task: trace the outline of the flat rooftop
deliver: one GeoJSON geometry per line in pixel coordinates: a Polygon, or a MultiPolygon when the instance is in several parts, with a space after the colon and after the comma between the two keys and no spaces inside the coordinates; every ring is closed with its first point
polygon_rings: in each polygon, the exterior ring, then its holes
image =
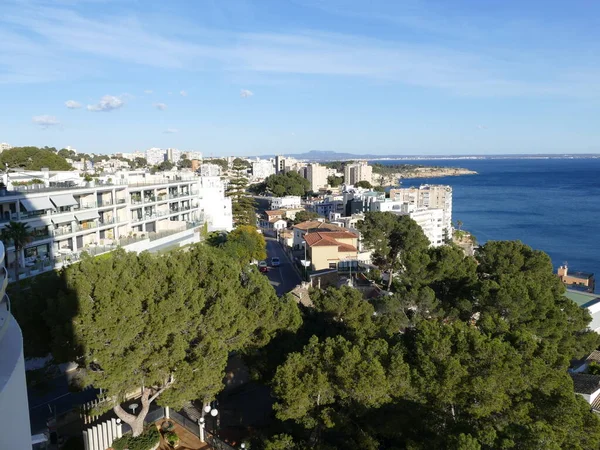
{"type": "Polygon", "coordinates": [[[597,294],[578,291],[577,290],[567,289],[564,295],[568,298],[573,301],[579,306],[583,308],[586,308],[592,304],[600,302],[600,295],[597,294]]]}

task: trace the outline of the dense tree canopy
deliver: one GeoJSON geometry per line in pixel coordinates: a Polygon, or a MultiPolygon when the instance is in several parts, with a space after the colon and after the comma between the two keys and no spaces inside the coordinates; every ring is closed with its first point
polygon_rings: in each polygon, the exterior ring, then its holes
{"type": "Polygon", "coordinates": [[[310,188],[310,184],[308,180],[304,178],[298,173],[294,171],[290,171],[275,175],[271,175],[262,183],[257,184],[252,186],[253,192],[260,194],[271,194],[277,196],[284,196],[288,195],[299,196],[305,196],[310,188]]]}
{"type": "Polygon", "coordinates": [[[200,244],[186,251],[180,251],[160,257],[145,253],[139,255],[117,251],[104,258],[87,258],[66,270],[66,281],[70,300],[77,303],[78,311],[73,320],[76,350],[81,356],[81,364],[88,368],[89,382],[116,397],[115,410],[125,421],[132,418],[119,409],[119,402],[127,392],[145,387],[166,388],[157,399],[160,403],[176,407],[194,398],[211,399],[220,389],[229,352],[266,344],[278,330],[297,326],[299,318],[295,304],[278,299],[268,282],[257,270],[244,267],[240,273],[240,265],[217,250],[200,244]]]}
{"type": "Polygon", "coordinates": [[[337,187],[342,185],[344,181],[344,178],[342,177],[338,177],[334,175],[330,175],[327,179],[328,181],[328,185],[332,187],[332,188],[337,187]]]}
{"type": "Polygon", "coordinates": [[[264,260],[266,257],[266,243],[263,235],[255,227],[248,225],[241,225],[226,235],[224,241],[221,242],[217,239],[208,240],[210,244],[222,247],[225,252],[236,260],[243,264],[247,264],[254,260],[264,260]]]}
{"type": "MultiPolygon", "coordinates": [[[[315,448],[508,449],[571,448],[584,449],[600,447],[600,422],[583,399],[575,394],[567,369],[570,360],[598,347],[599,335],[586,329],[590,315],[562,295],[565,289],[552,272],[550,257],[519,242],[490,242],[481,248],[476,259],[465,256],[459,248],[448,246],[431,249],[407,222],[398,228],[396,219],[382,214],[363,227],[363,237],[379,251],[399,239],[399,255],[406,249],[419,255],[419,262],[400,256],[397,280],[390,286],[391,294],[364,301],[360,291],[348,288],[316,290],[310,294],[315,307],[305,312],[304,324],[294,341],[287,341],[288,357],[282,356],[275,343],[269,344],[272,358],[279,361],[272,384],[277,400],[275,409],[281,425],[265,443],[275,449],[284,444],[293,449],[315,448]]],[[[379,260],[383,268],[390,266],[385,253],[379,260]]]]}
{"type": "Polygon", "coordinates": [[[356,183],[357,188],[358,187],[366,189],[370,189],[373,187],[371,183],[370,182],[365,180],[362,180],[356,183]]]}
{"type": "Polygon", "coordinates": [[[47,168],[51,170],[73,170],[72,166],[66,162],[65,157],[56,153],[56,149],[52,148],[41,148],[30,146],[26,147],[14,147],[8,150],[3,151],[0,155],[0,165],[8,164],[9,169],[16,168],[28,170],[39,170],[43,168],[47,168]]]}
{"type": "Polygon", "coordinates": [[[224,172],[228,170],[229,166],[229,165],[226,159],[214,158],[213,159],[209,159],[204,161],[205,163],[214,164],[220,166],[222,171],[224,172]]]}

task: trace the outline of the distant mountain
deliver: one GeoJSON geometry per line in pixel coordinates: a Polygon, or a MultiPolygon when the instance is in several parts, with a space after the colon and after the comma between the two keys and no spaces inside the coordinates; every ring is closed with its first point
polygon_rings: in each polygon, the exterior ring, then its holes
{"type": "Polygon", "coordinates": [[[332,151],[325,151],[313,150],[308,152],[296,154],[284,154],[287,156],[302,160],[317,161],[351,160],[364,159],[369,159],[373,158],[373,155],[364,155],[347,153],[343,153],[332,151]]]}
{"type": "MultiPolygon", "coordinates": [[[[295,158],[301,160],[306,160],[314,162],[334,161],[365,160],[437,160],[441,159],[448,160],[491,159],[561,159],[584,158],[599,158],[600,154],[519,154],[475,155],[388,155],[358,154],[346,153],[331,151],[314,150],[307,152],[294,154],[286,153],[281,155],[295,158]]],[[[261,158],[275,157],[277,155],[260,155],[261,158]]]]}

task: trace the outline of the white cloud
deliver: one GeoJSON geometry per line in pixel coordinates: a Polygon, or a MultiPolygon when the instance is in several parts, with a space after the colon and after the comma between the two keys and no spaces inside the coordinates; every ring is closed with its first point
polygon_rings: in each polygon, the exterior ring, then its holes
{"type": "Polygon", "coordinates": [[[171,134],[178,133],[179,131],[178,129],[174,128],[169,128],[162,132],[166,134],[171,134]]]}
{"type": "Polygon", "coordinates": [[[489,128],[485,125],[478,125],[477,128],[481,130],[489,128]]]}
{"type": "Polygon", "coordinates": [[[58,126],[60,125],[60,121],[54,116],[46,115],[38,115],[40,116],[35,116],[32,118],[32,122],[37,125],[38,125],[43,128],[46,128],[54,126],[58,126]]]}
{"type": "Polygon", "coordinates": [[[164,103],[155,103],[154,106],[159,110],[163,111],[167,109],[167,105],[164,103]]]}
{"type": "Polygon", "coordinates": [[[102,111],[106,112],[121,108],[125,104],[122,98],[116,96],[104,95],[97,104],[93,105],[87,105],[87,110],[97,112],[102,111]]]}
{"type": "Polygon", "coordinates": [[[153,92],[153,90],[144,90],[144,93],[147,94],[152,94],[153,92]]]}
{"type": "MultiPolygon", "coordinates": [[[[568,27],[556,34],[556,27],[543,28],[541,19],[533,24],[524,19],[498,30],[486,22],[470,20],[468,26],[431,12],[429,7],[406,12],[390,10],[390,2],[381,2],[381,8],[363,7],[372,19],[391,18],[396,27],[420,33],[417,39],[373,39],[358,35],[329,33],[313,30],[291,30],[285,33],[247,33],[196,28],[181,35],[185,18],[165,19],[160,27],[153,26],[152,19],[142,14],[89,16],[64,3],[12,1],[13,6],[3,7],[0,19],[0,60],[3,64],[0,83],[39,82],[99,75],[94,71],[110,70],[110,61],[124,62],[125,69],[134,65],[194,71],[219,70],[242,77],[251,73],[271,80],[284,76],[325,77],[349,77],[429,88],[461,95],[496,96],[557,96],[575,98],[600,98],[600,65],[588,55],[597,53],[595,41],[584,40],[582,32],[568,27]],[[451,26],[442,34],[451,34],[455,39],[434,40],[440,22],[451,26]],[[531,37],[522,47],[507,44],[514,35],[531,37]],[[564,42],[578,38],[576,47],[566,48],[564,42]],[[83,58],[99,62],[91,65],[76,64],[83,58]],[[485,39],[493,31],[495,40],[485,39]],[[458,39],[469,39],[465,44],[458,39]]],[[[363,10],[348,7],[348,15],[363,18],[363,10]]],[[[309,3],[324,4],[336,11],[341,9],[324,2],[315,0],[309,3]]],[[[343,12],[347,2],[339,0],[343,12]]]]}
{"type": "Polygon", "coordinates": [[[82,105],[78,102],[73,100],[69,100],[65,102],[65,106],[70,109],[74,109],[81,108],[82,105]]]}
{"type": "Polygon", "coordinates": [[[240,96],[243,98],[247,98],[252,96],[255,94],[251,91],[246,89],[242,89],[240,93],[240,96]]]}
{"type": "Polygon", "coordinates": [[[186,96],[189,94],[184,90],[181,90],[180,93],[180,95],[185,97],[186,96]]]}

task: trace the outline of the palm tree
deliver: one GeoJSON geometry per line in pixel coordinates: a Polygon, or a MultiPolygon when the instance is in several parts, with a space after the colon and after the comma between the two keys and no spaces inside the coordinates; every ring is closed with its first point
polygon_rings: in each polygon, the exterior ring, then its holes
{"type": "Polygon", "coordinates": [[[31,241],[32,237],[29,225],[21,222],[10,221],[8,225],[2,230],[2,239],[7,247],[12,240],[15,250],[15,281],[18,290],[19,288],[19,263],[20,251],[25,245],[31,241]]]}

